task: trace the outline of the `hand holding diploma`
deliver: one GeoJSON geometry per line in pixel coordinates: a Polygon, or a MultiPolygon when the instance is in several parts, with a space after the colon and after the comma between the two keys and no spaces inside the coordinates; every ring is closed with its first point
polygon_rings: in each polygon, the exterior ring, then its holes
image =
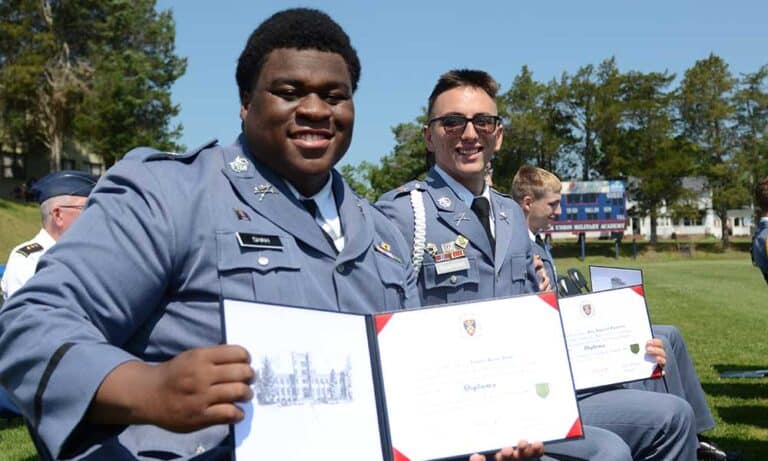
{"type": "MultiPolygon", "coordinates": [[[[508,447],[501,450],[494,455],[493,461],[521,461],[542,456],[544,453],[544,448],[542,442],[534,442],[530,443],[525,440],[520,440],[516,447],[508,447]]],[[[470,461],[485,461],[486,459],[485,455],[475,454],[470,457],[470,461]]]]}
{"type": "Polygon", "coordinates": [[[666,354],[664,349],[662,340],[658,338],[654,338],[646,342],[646,354],[651,356],[655,358],[657,364],[663,368],[666,364],[666,354]]]}
{"type": "Polygon", "coordinates": [[[539,287],[539,291],[542,292],[550,291],[552,288],[552,282],[549,278],[545,269],[543,261],[539,255],[534,255],[533,258],[534,269],[536,273],[540,278],[539,287]]]}

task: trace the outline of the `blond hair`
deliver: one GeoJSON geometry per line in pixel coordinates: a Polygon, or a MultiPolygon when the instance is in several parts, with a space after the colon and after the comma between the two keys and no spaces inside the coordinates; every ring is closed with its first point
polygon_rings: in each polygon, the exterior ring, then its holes
{"type": "Polygon", "coordinates": [[[558,177],[554,174],[544,169],[527,165],[523,165],[518,171],[513,179],[511,190],[512,195],[515,201],[521,202],[525,196],[530,196],[535,200],[541,199],[548,193],[560,193],[562,189],[562,184],[558,177]]]}

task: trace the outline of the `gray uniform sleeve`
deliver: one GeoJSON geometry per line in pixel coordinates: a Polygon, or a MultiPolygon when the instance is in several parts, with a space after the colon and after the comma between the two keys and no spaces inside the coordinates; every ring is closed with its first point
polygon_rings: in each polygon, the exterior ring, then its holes
{"type": "Polygon", "coordinates": [[[61,456],[64,445],[76,445],[102,431],[84,424],[82,420],[97,389],[107,374],[117,366],[136,357],[120,348],[159,305],[173,269],[172,253],[175,239],[169,207],[162,202],[159,184],[143,163],[136,161],[120,161],[100,182],[90,199],[88,208],[63,237],[40,261],[38,273],[0,310],[0,362],[1,382],[11,393],[27,419],[34,427],[55,458],[61,456]]]}

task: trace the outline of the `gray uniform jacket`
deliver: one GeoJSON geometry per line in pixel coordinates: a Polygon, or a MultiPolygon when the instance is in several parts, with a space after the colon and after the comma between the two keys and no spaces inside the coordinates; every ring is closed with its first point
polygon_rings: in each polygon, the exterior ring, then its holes
{"type": "Polygon", "coordinates": [[[419,305],[406,244],[396,228],[369,203],[355,195],[337,172],[333,171],[333,189],[344,231],[345,248],[337,255],[310,214],[300,205],[281,178],[264,166],[253,162],[242,137],[231,147],[218,147],[213,143],[179,156],[146,149],[134,150],[107,172],[97,185],[82,216],[42,260],[37,274],[0,310],[0,377],[53,456],[80,459],[191,459],[227,459],[215,455],[228,433],[228,426],[216,426],[188,434],[174,434],[152,426],[100,427],[86,424],[82,419],[102,379],[125,360],[165,361],[188,349],[222,343],[220,304],[222,297],[359,313],[371,313],[419,305]],[[245,247],[237,237],[256,244],[245,247]]]}
{"type": "Polygon", "coordinates": [[[767,283],[768,283],[768,219],[762,218],[759,223],[758,228],[752,242],[752,258],[755,264],[761,271],[767,283]]]}
{"type": "Polygon", "coordinates": [[[543,247],[536,243],[537,242],[531,241],[533,253],[541,258],[548,277],[552,286],[556,288],[557,279],[555,271],[554,263],[550,253],[543,247]]]}
{"type": "Polygon", "coordinates": [[[538,286],[536,275],[533,271],[531,245],[523,213],[518,204],[509,197],[492,190],[491,195],[492,209],[495,222],[495,255],[478,217],[455,193],[433,168],[427,175],[424,181],[412,181],[397,189],[385,193],[376,204],[377,208],[392,219],[403,234],[412,249],[414,241],[414,215],[410,199],[410,191],[416,189],[422,192],[426,218],[426,244],[433,244],[439,254],[443,252],[443,244],[452,245],[456,249],[461,249],[459,235],[469,241],[463,249],[469,263],[469,269],[439,274],[436,265],[435,255],[426,251],[418,279],[419,294],[423,305],[431,305],[449,302],[462,302],[536,292],[538,286]]]}

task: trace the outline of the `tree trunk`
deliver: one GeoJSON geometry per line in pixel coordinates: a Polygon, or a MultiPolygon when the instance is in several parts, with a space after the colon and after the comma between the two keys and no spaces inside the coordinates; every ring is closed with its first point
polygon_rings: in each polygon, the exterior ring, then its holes
{"type": "Polygon", "coordinates": [[[730,239],[728,222],[727,215],[727,209],[719,209],[718,212],[718,216],[721,221],[721,233],[722,235],[721,240],[723,249],[727,249],[729,247],[730,239]]]}
{"type": "Polygon", "coordinates": [[[658,238],[657,235],[657,228],[658,218],[656,209],[655,208],[650,211],[650,233],[649,244],[654,247],[656,246],[658,238]]]}

